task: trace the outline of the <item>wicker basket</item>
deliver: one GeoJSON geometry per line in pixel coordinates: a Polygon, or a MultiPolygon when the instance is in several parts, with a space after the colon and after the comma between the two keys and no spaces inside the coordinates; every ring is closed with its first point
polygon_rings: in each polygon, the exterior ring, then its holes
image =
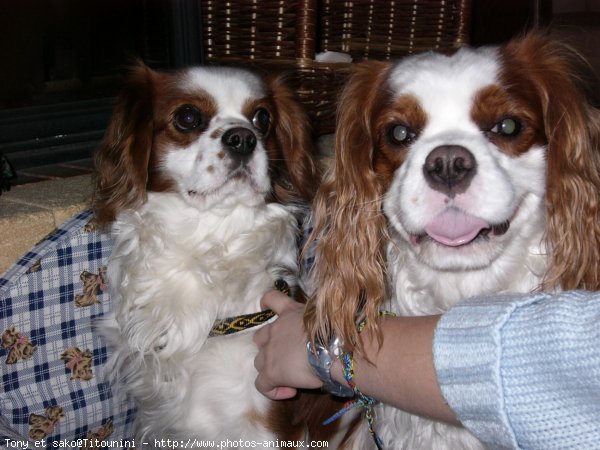
{"type": "Polygon", "coordinates": [[[280,1],[254,0],[236,1],[202,0],[202,7],[204,59],[206,63],[248,65],[264,70],[287,71],[300,99],[306,106],[318,134],[331,133],[334,128],[336,96],[350,69],[352,63],[323,63],[314,61],[316,53],[327,51],[349,53],[355,62],[367,59],[388,59],[431,49],[448,50],[464,45],[469,39],[471,0],[400,0],[396,1],[370,0],[351,1],[315,0],[280,1]]]}

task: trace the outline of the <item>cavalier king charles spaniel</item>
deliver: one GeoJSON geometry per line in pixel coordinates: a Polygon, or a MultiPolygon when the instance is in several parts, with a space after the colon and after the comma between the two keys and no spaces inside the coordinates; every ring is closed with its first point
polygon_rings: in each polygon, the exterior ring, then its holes
{"type": "MultiPolygon", "coordinates": [[[[94,207],[99,225],[110,226],[115,243],[108,264],[107,280],[115,309],[100,325],[112,348],[109,364],[112,378],[134,398],[137,405],[137,437],[152,444],[154,439],[250,439],[257,441],[303,436],[304,429],[290,430],[283,403],[270,401],[255,389],[254,345],[250,331],[209,338],[214,322],[260,311],[260,297],[277,283],[290,286],[292,292],[298,285],[298,255],[299,221],[319,182],[308,118],[280,77],[262,77],[240,68],[198,67],[170,73],[153,71],[140,63],[134,69],[117,104],[105,136],[96,156],[96,185],[94,207]]],[[[255,319],[241,316],[238,325],[255,319]]]]}
{"type": "MultiPolygon", "coordinates": [[[[488,293],[600,288],[600,99],[584,73],[591,73],[582,58],[568,47],[549,38],[545,33],[534,32],[498,47],[460,49],[452,54],[424,53],[393,62],[366,62],[357,66],[341,95],[337,123],[334,166],[315,199],[316,258],[314,268],[316,291],[310,302],[305,321],[310,337],[327,341],[332,334],[343,337],[347,350],[361,350],[356,322],[364,318],[375,333],[379,309],[390,309],[401,315],[425,315],[441,313],[465,298],[488,293]]],[[[386,449],[444,449],[479,448],[481,444],[466,431],[381,405],[377,406],[375,428],[386,449]]],[[[357,449],[371,448],[373,441],[364,425],[347,438],[348,445],[357,449]]]]}

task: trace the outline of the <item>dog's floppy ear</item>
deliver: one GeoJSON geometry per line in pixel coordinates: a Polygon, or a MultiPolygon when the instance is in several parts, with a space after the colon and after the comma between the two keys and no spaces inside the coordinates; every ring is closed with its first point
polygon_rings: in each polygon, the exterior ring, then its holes
{"type": "Polygon", "coordinates": [[[375,145],[377,139],[374,121],[380,107],[388,98],[385,83],[390,65],[386,63],[373,61],[357,64],[340,97],[336,120],[335,163],[332,174],[327,176],[318,192],[314,203],[315,217],[315,228],[311,238],[316,246],[315,272],[316,292],[314,298],[308,304],[305,324],[311,338],[328,340],[331,335],[342,336],[350,350],[360,342],[356,328],[357,313],[367,318],[368,327],[376,328],[378,310],[385,298],[386,283],[384,247],[385,243],[386,224],[382,209],[383,188],[375,173],[373,160],[375,145]]]}
{"type": "Polygon", "coordinates": [[[121,95],[118,99],[103,139],[94,156],[95,172],[95,185],[93,205],[99,226],[104,226],[111,222],[120,210],[138,205],[145,200],[148,170],[153,134],[153,83],[154,73],[139,60],[132,69],[121,95]]]}
{"type": "Polygon", "coordinates": [[[280,160],[274,163],[280,173],[274,174],[274,192],[276,199],[285,203],[299,198],[305,201],[311,201],[319,184],[320,174],[316,158],[316,152],[311,125],[305,110],[295,97],[293,92],[286,83],[283,75],[266,77],[266,82],[275,106],[274,131],[277,144],[283,154],[279,156],[280,160]]]}
{"type": "Polygon", "coordinates": [[[544,117],[545,134],[547,139],[548,176],[547,199],[547,243],[552,255],[545,288],[560,287],[564,289],[583,288],[593,290],[600,289],[600,109],[599,87],[587,62],[572,48],[548,37],[546,33],[536,32],[508,43],[504,51],[509,57],[527,69],[538,92],[544,117]]]}

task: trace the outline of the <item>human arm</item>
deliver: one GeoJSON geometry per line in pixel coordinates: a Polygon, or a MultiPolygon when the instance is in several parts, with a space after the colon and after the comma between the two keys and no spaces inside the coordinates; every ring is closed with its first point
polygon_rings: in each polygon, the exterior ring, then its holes
{"type": "MultiPolygon", "coordinates": [[[[355,358],[355,382],[362,392],[406,411],[457,424],[454,417],[490,448],[599,448],[600,436],[600,301],[600,293],[571,291],[553,295],[543,294],[501,295],[475,298],[455,306],[442,316],[384,318],[381,323],[384,340],[381,351],[376,352],[376,341],[365,336],[365,354],[372,355],[373,366],[360,358],[355,358]]],[[[267,394],[274,386],[317,387],[321,384],[307,363],[304,343],[306,339],[301,325],[295,329],[296,337],[288,340],[289,322],[265,339],[256,340],[259,347],[257,389],[267,394]],[[287,359],[298,360],[292,365],[279,363],[287,359]],[[280,353],[272,352],[274,340],[280,353]],[[269,362],[261,358],[270,353],[269,362]]],[[[303,306],[294,305],[294,314],[289,313],[290,299],[277,295],[264,302],[292,322],[301,323],[303,306]]],[[[338,361],[332,368],[333,378],[342,383],[341,365],[338,361]]]]}
{"type": "MultiPolygon", "coordinates": [[[[428,316],[415,318],[399,317],[383,318],[381,325],[384,337],[383,345],[379,348],[375,338],[365,334],[365,354],[369,356],[370,362],[359,356],[355,355],[355,382],[362,392],[404,410],[436,419],[456,423],[453,413],[447,405],[436,382],[431,345],[434,330],[439,316],[428,316]]],[[[255,341],[260,349],[254,364],[259,372],[256,382],[257,389],[274,400],[292,397],[296,392],[295,388],[319,388],[322,383],[315,375],[307,360],[306,353],[306,336],[302,323],[304,308],[279,292],[270,292],[263,299],[263,307],[273,309],[279,316],[275,322],[264,327],[255,333],[255,341]]],[[[331,373],[334,380],[345,384],[341,364],[338,359],[332,366],[331,373]]]]}
{"type": "Polygon", "coordinates": [[[555,294],[507,294],[474,298],[455,306],[445,313],[437,326],[433,345],[437,377],[445,397],[462,423],[475,435],[490,448],[600,448],[600,336],[600,292],[567,291],[555,294]]]}

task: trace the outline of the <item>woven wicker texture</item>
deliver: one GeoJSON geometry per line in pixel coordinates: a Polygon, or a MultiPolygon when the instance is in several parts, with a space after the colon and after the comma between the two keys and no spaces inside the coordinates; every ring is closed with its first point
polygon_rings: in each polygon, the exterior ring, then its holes
{"type": "Polygon", "coordinates": [[[388,59],[433,49],[445,51],[459,47],[469,42],[471,0],[401,0],[397,1],[365,0],[351,2],[327,0],[272,1],[260,0],[231,1],[202,0],[202,7],[204,59],[206,63],[248,65],[264,70],[275,70],[288,72],[301,102],[305,104],[318,134],[333,132],[336,97],[351,68],[350,63],[323,63],[315,61],[315,54],[328,51],[342,52],[351,55],[354,62],[369,59],[388,59]]]}

